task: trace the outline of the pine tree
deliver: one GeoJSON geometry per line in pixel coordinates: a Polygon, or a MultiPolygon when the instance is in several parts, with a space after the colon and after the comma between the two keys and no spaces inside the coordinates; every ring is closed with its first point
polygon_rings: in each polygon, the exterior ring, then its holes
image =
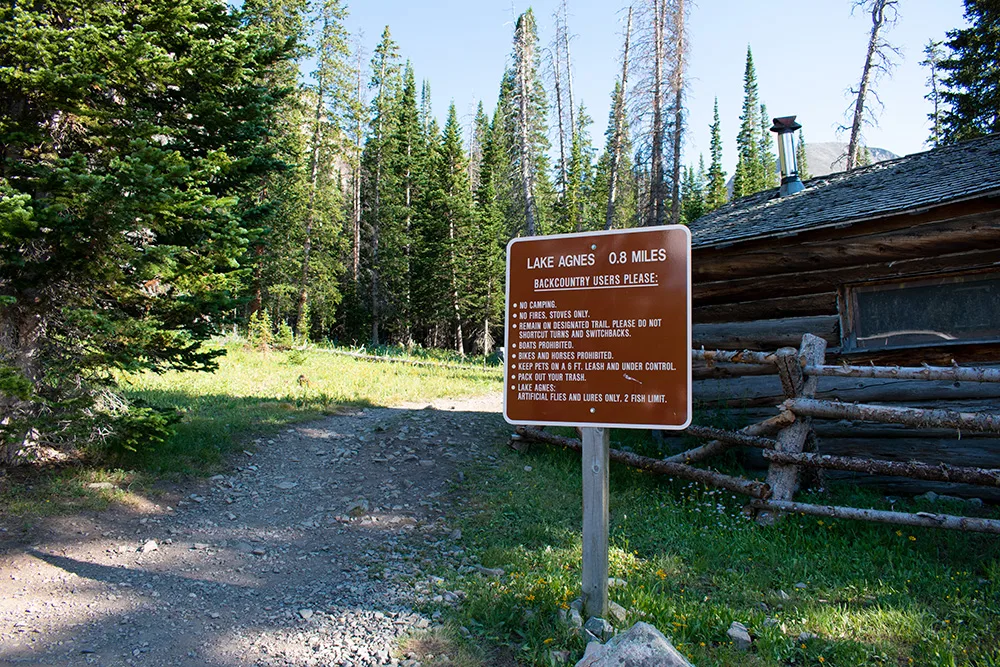
{"type": "Polygon", "coordinates": [[[699,156],[699,167],[696,171],[692,166],[686,167],[682,184],[682,223],[688,224],[702,216],[705,212],[705,172],[703,156],[699,156]]]}
{"type": "Polygon", "coordinates": [[[480,174],[485,145],[489,131],[489,119],[484,110],[483,103],[479,101],[471,129],[468,156],[468,179],[470,190],[473,194],[480,188],[480,174]]]}
{"type": "Polygon", "coordinates": [[[476,251],[466,259],[464,302],[466,315],[476,332],[475,337],[484,355],[489,355],[494,345],[494,334],[501,326],[504,303],[505,246],[509,238],[508,225],[505,216],[504,194],[508,188],[510,169],[509,162],[510,134],[504,124],[505,112],[499,101],[484,138],[479,183],[474,196],[473,225],[470,236],[470,244],[476,251]]]}
{"type": "Polygon", "coordinates": [[[430,144],[427,133],[436,133],[436,127],[429,115],[430,102],[428,86],[424,104],[428,111],[425,130],[417,102],[415,75],[408,61],[404,70],[401,94],[393,108],[394,122],[392,149],[386,156],[387,168],[392,174],[397,189],[392,204],[387,209],[396,234],[397,248],[403,254],[395,260],[398,267],[391,280],[392,284],[386,295],[394,316],[393,336],[408,345],[412,342],[411,328],[418,313],[411,305],[411,293],[419,276],[411,270],[410,261],[414,251],[412,230],[428,172],[430,144]]]}
{"type": "Polygon", "coordinates": [[[436,173],[441,208],[436,212],[447,224],[448,229],[446,262],[447,272],[446,279],[449,301],[449,314],[453,330],[453,347],[461,355],[465,354],[463,319],[468,308],[465,296],[469,282],[466,272],[469,260],[479,250],[474,246],[471,232],[472,220],[472,202],[461,138],[461,131],[454,102],[450,106],[442,136],[436,173]]]}
{"type": "Polygon", "coordinates": [[[926,82],[930,91],[924,96],[932,105],[932,111],[927,117],[931,122],[931,133],[927,141],[935,148],[941,143],[942,135],[942,92],[941,69],[940,65],[943,59],[942,41],[929,40],[924,49],[924,60],[920,62],[921,66],[929,67],[929,74],[926,82]]]}
{"type": "MultiPolygon", "coordinates": [[[[612,95],[612,102],[608,128],[606,132],[607,184],[601,183],[600,190],[608,193],[606,199],[604,229],[612,229],[615,225],[620,190],[621,174],[627,158],[632,152],[625,147],[627,140],[626,98],[628,90],[627,86],[632,28],[633,10],[630,5],[628,11],[622,59],[622,72],[612,95]]],[[[600,174],[600,163],[597,170],[600,174]]]]}
{"type": "Polygon", "coordinates": [[[705,198],[705,207],[706,211],[714,210],[725,204],[727,200],[726,175],[722,167],[722,151],[721,128],[718,105],[718,99],[715,98],[713,122],[710,128],[711,133],[710,154],[711,161],[708,169],[705,198]]]}
{"type": "Polygon", "coordinates": [[[565,203],[566,211],[566,227],[555,231],[575,232],[584,230],[590,217],[589,213],[590,191],[593,186],[593,162],[595,150],[591,143],[589,129],[592,122],[582,102],[575,116],[577,126],[572,134],[572,142],[568,167],[565,203]]]}
{"type": "Polygon", "coordinates": [[[748,45],[744,79],[744,98],[743,111],[740,117],[741,125],[737,140],[738,159],[733,182],[733,197],[738,198],[758,192],[766,187],[760,150],[759,134],[761,125],[756,75],[751,50],[748,45]]]}
{"type": "Polygon", "coordinates": [[[770,131],[771,121],[768,116],[766,105],[760,104],[760,111],[761,124],[760,147],[762,178],[761,189],[769,189],[777,187],[779,183],[777,161],[772,133],[770,131]]]}
{"type": "Polygon", "coordinates": [[[634,181],[634,173],[631,168],[633,150],[628,119],[624,111],[624,103],[620,82],[616,84],[611,96],[612,104],[605,133],[605,148],[594,169],[594,183],[591,194],[593,214],[597,219],[587,228],[600,229],[619,229],[634,226],[638,205],[634,181]],[[610,185],[614,178],[614,190],[610,185]]]}
{"type": "Polygon", "coordinates": [[[363,241],[368,282],[367,289],[372,346],[380,343],[383,325],[388,316],[393,315],[393,301],[398,292],[386,285],[387,281],[399,280],[407,275],[399,266],[404,242],[398,221],[392,217],[392,206],[400,196],[387,162],[394,149],[394,107],[400,86],[399,59],[397,47],[387,25],[372,58],[372,77],[368,87],[375,92],[371,104],[369,134],[362,158],[362,166],[365,180],[362,195],[367,240],[363,241]]]}
{"type": "Polygon", "coordinates": [[[947,106],[942,119],[942,137],[945,142],[956,142],[1000,131],[1000,8],[994,0],[965,0],[965,18],[969,25],[967,28],[949,31],[947,45],[951,56],[939,64],[947,74],[943,81],[942,99],[947,106]]]}
{"type": "Polygon", "coordinates": [[[306,147],[308,156],[307,197],[301,249],[300,273],[295,317],[296,331],[300,338],[308,338],[311,325],[308,319],[310,313],[325,324],[333,320],[333,308],[341,300],[336,278],[340,273],[339,233],[342,226],[342,194],[336,168],[345,150],[340,116],[350,103],[351,73],[348,34],[344,24],[348,12],[339,0],[327,0],[318,8],[319,42],[316,50],[317,66],[313,74],[315,85],[309,92],[312,98],[311,131],[306,147]],[[309,304],[309,292],[314,291],[315,303],[309,304]],[[315,264],[321,270],[313,271],[315,264]]]}

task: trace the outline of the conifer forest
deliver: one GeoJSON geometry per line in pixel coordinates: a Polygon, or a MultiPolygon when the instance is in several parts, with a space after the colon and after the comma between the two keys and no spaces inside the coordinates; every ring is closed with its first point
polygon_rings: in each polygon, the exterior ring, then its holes
{"type": "MultiPolygon", "coordinates": [[[[138,424],[156,430],[155,414],[121,408],[113,390],[115,371],[211,368],[216,351],[202,345],[212,334],[254,324],[305,340],[447,348],[461,354],[489,355],[501,343],[506,244],[513,237],[688,222],[734,198],[776,186],[775,152],[765,100],[759,99],[752,51],[747,48],[742,116],[712,122],[710,155],[683,157],[690,0],[640,0],[621,14],[618,80],[606,81],[612,107],[608,119],[593,119],[573,91],[570,12],[564,0],[553,16],[517,15],[495,97],[463,125],[453,103],[440,125],[431,86],[385,28],[375,48],[366,52],[344,26],[349,7],[341,0],[247,0],[237,7],[217,0],[135,1],[51,0],[0,4],[0,390],[7,436],[24,437],[24,424],[44,429],[55,439],[138,424]],[[738,133],[738,160],[729,195],[720,137],[738,133]],[[539,21],[554,27],[552,43],[539,43],[539,21]]],[[[994,3],[965,0],[972,28],[950,32],[950,41],[936,47],[942,104],[941,140],[955,140],[999,129],[981,110],[996,101],[997,83],[976,79],[983,53],[997,54],[994,3]]]]}

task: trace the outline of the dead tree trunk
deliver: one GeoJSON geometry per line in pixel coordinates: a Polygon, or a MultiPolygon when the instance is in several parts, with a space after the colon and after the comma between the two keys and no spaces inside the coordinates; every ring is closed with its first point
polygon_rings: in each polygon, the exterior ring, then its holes
{"type": "Polygon", "coordinates": [[[360,40],[357,47],[356,73],[357,71],[355,109],[356,117],[354,155],[352,194],[352,226],[353,236],[352,259],[352,277],[356,287],[359,281],[360,267],[361,221],[361,188],[362,172],[361,163],[363,134],[363,119],[361,110],[363,103],[361,48],[360,40]]]}
{"type": "Polygon", "coordinates": [[[618,93],[615,100],[613,141],[610,154],[609,187],[605,227],[606,231],[612,229],[614,221],[618,174],[624,137],[625,102],[627,91],[627,80],[633,8],[629,6],[623,53],[621,81],[618,93]]]}
{"type": "Polygon", "coordinates": [[[531,23],[533,15],[528,11],[518,19],[516,41],[517,63],[516,75],[517,79],[519,111],[518,121],[520,174],[521,186],[525,210],[526,233],[529,237],[536,235],[534,192],[534,175],[531,130],[533,115],[531,100],[531,95],[534,82],[534,27],[531,23]]]}
{"type": "Polygon", "coordinates": [[[649,210],[646,225],[663,225],[665,212],[663,151],[664,135],[663,93],[662,89],[665,54],[665,32],[666,0],[653,0],[653,55],[652,110],[653,114],[651,134],[651,148],[650,195],[649,210]]]}
{"type": "Polygon", "coordinates": [[[680,188],[681,174],[681,153],[684,122],[683,105],[687,49],[685,0],[674,0],[671,24],[673,32],[674,61],[671,76],[671,86],[674,99],[673,106],[673,140],[671,196],[671,224],[680,224],[681,206],[680,188]]]}
{"type": "Polygon", "coordinates": [[[864,118],[866,99],[873,81],[877,74],[888,70],[889,62],[886,51],[893,50],[891,46],[879,37],[880,32],[887,24],[891,25],[895,19],[897,0],[866,0],[857,2],[860,7],[871,3],[872,27],[861,78],[856,94],[850,137],[846,159],[846,170],[852,170],[857,164],[861,135],[861,128],[864,118]]]}

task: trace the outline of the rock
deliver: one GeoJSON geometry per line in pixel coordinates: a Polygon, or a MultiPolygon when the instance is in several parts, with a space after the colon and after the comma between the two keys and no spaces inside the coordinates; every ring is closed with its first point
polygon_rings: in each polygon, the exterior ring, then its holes
{"type": "Polygon", "coordinates": [[[624,624],[627,616],[627,611],[623,606],[615,602],[609,602],[608,613],[611,620],[616,624],[624,624]]]}
{"type": "Polygon", "coordinates": [[[605,641],[614,634],[614,630],[611,624],[605,619],[597,617],[592,617],[583,624],[584,629],[590,632],[601,641],[605,641]]]}
{"type": "Polygon", "coordinates": [[[302,609],[298,610],[298,614],[302,619],[307,621],[311,619],[314,614],[313,610],[305,608],[307,609],[302,609]]]}
{"type": "Polygon", "coordinates": [[[624,579],[612,577],[608,579],[608,586],[611,588],[622,587],[626,587],[627,583],[624,579]]]}
{"type": "Polygon", "coordinates": [[[564,664],[568,662],[570,657],[570,652],[566,650],[554,650],[549,653],[551,661],[556,664],[564,664]]]}
{"type": "Polygon", "coordinates": [[[87,484],[87,489],[98,489],[109,490],[117,488],[116,485],[110,482],[96,482],[87,484]]]}
{"type": "Polygon", "coordinates": [[[282,490],[290,490],[298,486],[298,482],[286,481],[275,484],[275,487],[282,490]]]}
{"type": "Polygon", "coordinates": [[[527,472],[531,472],[532,470],[532,466],[528,465],[526,466],[524,466],[524,471],[527,472]]]}
{"type": "Polygon", "coordinates": [[[809,632],[802,632],[798,637],[798,641],[802,643],[806,642],[812,639],[817,639],[819,635],[809,632]]]}
{"type": "Polygon", "coordinates": [[[616,636],[604,645],[593,643],[589,644],[583,657],[575,667],[693,667],[654,626],[640,621],[623,633],[616,636]]]}
{"type": "Polygon", "coordinates": [[[152,540],[149,540],[143,544],[140,550],[143,554],[158,550],[158,545],[156,541],[152,540]]]}
{"type": "Polygon", "coordinates": [[[734,621],[731,625],[727,632],[727,636],[734,644],[738,650],[747,650],[751,647],[752,641],[747,628],[741,623],[734,621]]]}
{"type": "Polygon", "coordinates": [[[916,500],[926,500],[931,503],[935,503],[938,499],[938,494],[932,491],[929,491],[925,493],[915,497],[916,500]]]}
{"type": "Polygon", "coordinates": [[[364,498],[358,498],[352,502],[347,506],[346,513],[353,517],[358,517],[366,514],[369,512],[370,506],[369,502],[364,498]]]}
{"type": "Polygon", "coordinates": [[[807,588],[807,584],[803,582],[799,582],[794,585],[795,589],[803,590],[807,588]]]}
{"type": "Polygon", "coordinates": [[[579,629],[583,627],[583,621],[581,613],[579,610],[572,608],[567,612],[567,621],[570,627],[579,629]]]}
{"type": "Polygon", "coordinates": [[[771,617],[767,617],[763,622],[763,627],[773,627],[779,625],[779,621],[775,618],[771,617]]]}
{"type": "Polygon", "coordinates": [[[575,598],[570,604],[570,608],[579,611],[577,612],[582,612],[583,607],[582,598],[575,598]]]}

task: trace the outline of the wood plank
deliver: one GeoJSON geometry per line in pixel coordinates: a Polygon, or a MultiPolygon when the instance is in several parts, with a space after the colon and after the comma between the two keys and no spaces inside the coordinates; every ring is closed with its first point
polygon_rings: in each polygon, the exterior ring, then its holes
{"type": "Polygon", "coordinates": [[[847,437],[819,437],[819,453],[840,456],[866,456],[895,461],[919,461],[932,464],[947,463],[952,465],[991,468],[1000,467],[1000,439],[994,435],[980,438],[966,437],[959,439],[953,435],[949,438],[927,437],[893,438],[847,437]]]}
{"type": "MultiPolygon", "coordinates": [[[[993,383],[986,384],[963,382],[873,379],[865,378],[821,378],[816,394],[817,398],[848,402],[889,403],[911,405],[926,402],[936,405],[946,405],[954,401],[991,400],[1000,399],[1000,385],[993,383]]],[[[753,376],[730,379],[712,379],[693,382],[693,397],[710,406],[752,407],[775,406],[783,400],[784,396],[779,379],[773,376],[753,376]]]]}
{"type": "MultiPolygon", "coordinates": [[[[848,472],[829,471],[824,474],[830,483],[848,483],[852,485],[876,488],[885,495],[911,497],[929,492],[962,498],[977,498],[987,502],[1000,503],[1000,489],[958,483],[934,482],[848,472]]],[[[942,504],[953,511],[960,511],[961,506],[954,503],[942,504]]]]}
{"type": "Polygon", "coordinates": [[[838,314],[837,301],[837,294],[835,290],[829,290],[824,292],[787,297],[764,298],[733,303],[692,307],[692,321],[696,324],[734,322],[818,315],[834,315],[838,314]]]}
{"type": "Polygon", "coordinates": [[[919,255],[895,260],[862,262],[837,268],[818,263],[814,263],[793,272],[777,273],[774,269],[749,277],[706,280],[692,278],[693,308],[715,305],[748,302],[766,294],[774,298],[781,298],[835,291],[846,283],[931,275],[951,275],[968,271],[1000,267],[1000,248],[993,244],[986,249],[949,253],[943,248],[941,253],[927,256],[919,255]]]}
{"type": "Polygon", "coordinates": [[[723,250],[693,250],[692,265],[692,278],[695,283],[711,280],[798,271],[819,265],[833,268],[866,263],[904,259],[922,255],[935,256],[935,249],[944,254],[994,247],[1000,239],[1000,219],[995,203],[991,209],[968,215],[943,219],[936,216],[906,216],[908,224],[889,229],[875,225],[857,226],[845,233],[837,229],[818,230],[791,237],[776,239],[751,247],[746,244],[735,244],[723,250]]]}
{"type": "Polygon", "coordinates": [[[582,595],[584,618],[594,617],[607,618],[608,604],[608,570],[609,481],[609,471],[610,429],[588,427],[582,429],[583,520],[582,595]]]}
{"type": "Polygon", "coordinates": [[[838,349],[836,353],[828,356],[832,363],[887,365],[910,365],[917,359],[924,363],[935,365],[949,365],[954,362],[965,364],[985,364],[996,363],[1000,358],[1000,343],[971,343],[969,344],[947,345],[887,350],[871,350],[844,352],[838,349]]]}
{"type": "Polygon", "coordinates": [[[748,322],[730,322],[719,324],[695,324],[692,328],[692,346],[696,348],[737,350],[744,349],[763,351],[772,351],[781,347],[798,347],[804,334],[809,333],[822,339],[831,345],[840,345],[840,329],[839,318],[835,315],[823,315],[821,316],[764,320],[748,322]]]}

